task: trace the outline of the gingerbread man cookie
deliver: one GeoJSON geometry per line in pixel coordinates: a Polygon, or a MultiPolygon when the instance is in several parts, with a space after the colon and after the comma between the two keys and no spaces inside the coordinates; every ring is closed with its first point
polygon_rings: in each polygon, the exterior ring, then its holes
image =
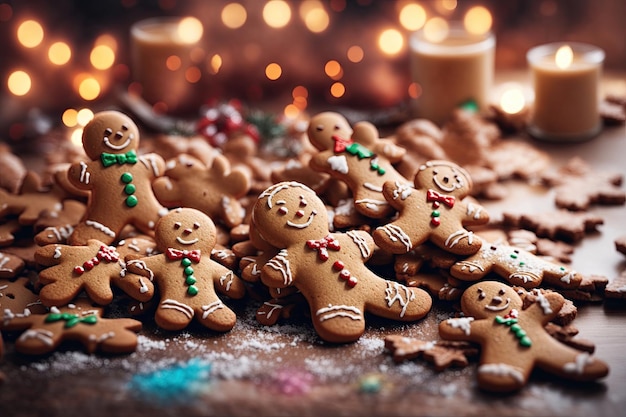
{"type": "Polygon", "coordinates": [[[137,348],[137,333],[143,325],[139,321],[128,318],[107,319],[102,317],[102,308],[93,307],[86,299],[80,299],[75,303],[62,308],[52,307],[48,314],[34,314],[26,316],[6,315],[0,325],[0,329],[7,331],[18,331],[25,330],[15,342],[15,348],[18,352],[31,355],[42,355],[52,352],[66,340],[76,340],[84,345],[89,354],[99,350],[106,353],[131,353],[137,348]]]}
{"type": "Polygon", "coordinates": [[[156,179],[153,185],[155,194],[159,201],[167,207],[188,207],[195,208],[205,213],[215,222],[221,222],[230,229],[242,223],[244,215],[244,211],[238,199],[244,196],[250,188],[250,181],[248,175],[240,169],[231,169],[228,160],[223,156],[216,156],[209,167],[199,160],[189,155],[183,154],[176,158],[168,161],[164,176],[156,179]]]}
{"type": "Polygon", "coordinates": [[[417,288],[409,288],[396,282],[383,279],[366,267],[365,262],[373,255],[374,243],[368,233],[360,230],[343,233],[330,233],[326,209],[322,201],[311,189],[298,182],[283,182],[271,186],[260,195],[252,211],[253,220],[258,232],[263,239],[280,250],[261,270],[261,280],[268,286],[278,288],[295,286],[308,301],[315,330],[323,340],[339,343],[357,341],[365,329],[365,312],[380,316],[403,321],[415,321],[425,316],[431,308],[432,300],[426,292],[417,288]]]}
{"type": "Polygon", "coordinates": [[[467,225],[478,225],[488,223],[489,215],[480,205],[462,200],[470,193],[472,182],[466,171],[454,163],[440,160],[432,160],[421,166],[414,180],[415,187],[401,183],[385,182],[383,193],[391,205],[399,211],[397,219],[376,229],[373,234],[374,241],[382,248],[396,254],[406,253],[428,240],[446,251],[460,255],[469,255],[477,252],[482,244],[482,240],[463,227],[467,225]]]}
{"type": "Polygon", "coordinates": [[[470,286],[461,297],[461,307],[465,317],[449,319],[440,323],[439,332],[441,337],[448,340],[458,340],[476,342],[482,346],[477,378],[479,387],[489,391],[510,392],[521,389],[526,383],[534,367],[538,367],[557,376],[572,380],[587,381],[600,379],[608,374],[608,366],[600,360],[590,356],[588,352],[578,351],[559,342],[546,331],[545,327],[558,313],[564,303],[563,297],[555,292],[543,294],[536,292],[537,301],[524,308],[523,301],[513,288],[495,281],[485,281],[470,286]]]}
{"type": "Polygon", "coordinates": [[[238,299],[242,298],[246,291],[243,281],[229,269],[211,259],[211,252],[216,243],[216,226],[207,215],[196,209],[188,208],[179,208],[172,211],[158,221],[155,230],[155,238],[160,254],[136,259],[128,258],[127,267],[130,272],[148,277],[155,282],[161,297],[155,316],[156,324],[167,330],[180,330],[188,326],[194,317],[203,325],[215,331],[228,331],[236,324],[236,314],[219,299],[215,290],[231,298],[238,299]]]}
{"type": "Polygon", "coordinates": [[[153,194],[152,183],[155,178],[161,176],[164,170],[165,164],[162,158],[156,154],[138,155],[139,137],[138,127],[128,116],[116,111],[98,112],[91,121],[85,126],[83,136],[83,148],[91,161],[74,164],[68,169],[68,179],[75,187],[90,191],[87,210],[84,219],[75,228],[68,242],[73,245],[85,245],[89,239],[97,239],[107,244],[114,242],[125,225],[133,225],[145,234],[152,234],[156,221],[168,210],[161,205],[153,194]]]}
{"type": "Polygon", "coordinates": [[[485,243],[477,253],[463,260],[458,261],[449,269],[452,276],[464,281],[476,281],[484,277],[492,271],[506,279],[510,285],[517,285],[527,289],[536,287],[543,283],[560,288],[577,288],[582,280],[582,275],[562,265],[536,255],[523,249],[503,243],[485,243]]]}
{"type": "Polygon", "coordinates": [[[130,254],[136,254],[142,257],[153,252],[155,246],[153,242],[145,239],[129,239],[121,241],[117,246],[110,246],[98,240],[90,239],[85,246],[75,246],[56,244],[52,244],[41,247],[35,253],[35,258],[38,263],[46,268],[39,273],[39,282],[44,285],[40,292],[40,296],[43,303],[48,306],[62,306],[70,302],[83,290],[96,303],[102,305],[110,304],[113,300],[114,296],[112,285],[121,289],[130,296],[138,301],[145,302],[152,298],[154,291],[153,286],[149,279],[126,276],[124,257],[130,254]]]}
{"type": "Polygon", "coordinates": [[[21,277],[14,281],[0,279],[0,322],[5,315],[18,316],[28,316],[32,314],[41,314],[47,311],[46,307],[42,304],[38,296],[29,288],[30,280],[25,277],[21,277]]]}
{"type": "Polygon", "coordinates": [[[310,142],[319,150],[318,154],[313,155],[309,163],[314,170],[328,173],[333,177],[346,183],[351,190],[355,208],[360,213],[370,218],[381,219],[393,214],[394,210],[382,195],[384,182],[389,181],[405,184],[409,182],[391,165],[401,160],[405,153],[404,149],[397,146],[392,141],[379,138],[377,130],[370,122],[360,122],[355,124],[353,130],[346,118],[335,112],[324,112],[314,116],[311,120],[307,131],[310,142]]]}

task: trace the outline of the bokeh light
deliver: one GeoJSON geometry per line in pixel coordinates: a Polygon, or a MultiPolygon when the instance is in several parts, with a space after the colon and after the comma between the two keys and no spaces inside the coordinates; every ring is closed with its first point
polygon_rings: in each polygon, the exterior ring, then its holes
{"type": "Polygon", "coordinates": [[[197,42],[202,38],[203,32],[203,26],[201,22],[197,19],[193,17],[185,17],[179,23],[177,31],[178,35],[182,42],[191,44],[197,42]]]}
{"type": "Polygon", "coordinates": [[[388,55],[393,55],[397,54],[401,51],[404,46],[404,38],[398,30],[394,29],[385,29],[380,35],[378,39],[378,44],[382,52],[388,55]]]}
{"type": "Polygon", "coordinates": [[[281,77],[282,73],[282,69],[280,65],[276,63],[271,63],[265,67],[265,74],[268,79],[271,80],[276,80],[281,77]]]}
{"type": "Polygon", "coordinates": [[[17,37],[19,42],[24,46],[28,48],[32,48],[36,47],[42,43],[44,36],[44,32],[43,28],[40,23],[34,20],[26,20],[19,25],[17,31],[17,37]]]}
{"type": "Polygon", "coordinates": [[[238,3],[230,3],[225,5],[221,13],[221,20],[225,26],[231,29],[236,29],[242,27],[245,23],[247,19],[247,14],[246,10],[244,6],[238,3]]]}
{"type": "Polygon", "coordinates": [[[333,97],[338,98],[342,97],[345,93],[346,90],[344,84],[340,82],[336,82],[331,85],[330,92],[333,97]]]}
{"type": "Polygon", "coordinates": [[[440,17],[434,17],[426,22],[423,29],[424,36],[428,41],[435,42],[441,42],[447,38],[449,33],[449,25],[446,20],[440,17]]]}
{"type": "Polygon", "coordinates": [[[406,29],[411,31],[415,31],[421,29],[424,25],[426,21],[427,17],[426,11],[422,5],[411,3],[406,5],[400,10],[399,19],[402,26],[406,29]]]}
{"type": "Polygon", "coordinates": [[[364,56],[364,52],[362,48],[360,46],[354,45],[350,46],[347,52],[347,56],[348,60],[354,63],[357,63],[363,60],[364,56]]]}
{"type": "Polygon", "coordinates": [[[90,61],[93,67],[99,70],[104,70],[108,69],[114,65],[115,59],[115,53],[111,47],[105,44],[101,44],[94,47],[90,54],[90,61]]]}
{"type": "Polygon", "coordinates": [[[263,18],[267,25],[274,28],[281,28],[287,25],[291,18],[291,11],[290,7],[288,3],[282,0],[269,0],[263,8],[263,18]]]}
{"type": "Polygon", "coordinates": [[[68,63],[71,58],[72,53],[71,49],[67,43],[59,41],[54,43],[49,47],[48,52],[48,58],[50,62],[56,65],[60,66],[68,63]]]}
{"type": "Polygon", "coordinates": [[[474,6],[468,10],[464,17],[464,25],[467,31],[472,34],[478,35],[482,35],[490,31],[492,24],[492,18],[491,14],[488,9],[482,6],[474,6]]]}
{"type": "Polygon", "coordinates": [[[21,70],[17,70],[10,74],[7,80],[7,84],[9,91],[13,94],[17,96],[23,96],[27,94],[31,89],[32,83],[30,75],[26,72],[21,70]]]}

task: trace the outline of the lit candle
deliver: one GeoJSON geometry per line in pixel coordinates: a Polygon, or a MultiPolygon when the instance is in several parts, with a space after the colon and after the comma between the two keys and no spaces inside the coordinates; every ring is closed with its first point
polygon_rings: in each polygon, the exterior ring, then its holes
{"type": "Polygon", "coordinates": [[[489,30],[490,25],[481,33],[471,30],[466,26],[454,22],[450,24],[439,18],[433,18],[420,30],[411,37],[411,65],[412,79],[417,88],[415,107],[416,116],[428,119],[438,124],[443,124],[450,116],[455,108],[469,102],[474,102],[479,109],[484,109],[488,104],[489,92],[493,82],[495,37],[489,30]]]}
{"type": "Polygon", "coordinates": [[[511,82],[500,85],[494,92],[494,103],[490,106],[491,116],[504,132],[516,132],[524,130],[526,127],[529,111],[528,105],[529,99],[528,89],[518,83],[511,82]]]}
{"type": "Polygon", "coordinates": [[[527,59],[531,69],[535,99],[532,110],[529,132],[532,136],[541,139],[560,141],[583,140],[594,136],[601,130],[601,118],[599,114],[599,84],[605,53],[600,49],[590,45],[578,43],[553,43],[532,48],[527,54],[527,59]]]}
{"type": "Polygon", "coordinates": [[[194,89],[194,83],[198,81],[199,69],[193,65],[192,55],[202,37],[203,29],[201,22],[191,17],[183,18],[171,17],[143,20],[133,25],[131,29],[131,44],[132,72],[134,80],[141,84],[141,94],[144,99],[151,104],[159,104],[159,108],[167,112],[174,113],[183,111],[195,105],[194,89]]]}

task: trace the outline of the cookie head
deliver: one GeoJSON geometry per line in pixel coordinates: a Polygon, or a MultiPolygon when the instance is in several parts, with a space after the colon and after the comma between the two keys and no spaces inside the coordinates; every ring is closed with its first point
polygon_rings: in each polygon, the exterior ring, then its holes
{"type": "Polygon", "coordinates": [[[459,196],[465,196],[469,194],[472,186],[472,181],[467,171],[459,166],[451,162],[442,160],[435,160],[427,162],[420,167],[415,177],[414,183],[417,189],[433,189],[441,193],[459,196]]]}
{"type": "Polygon", "coordinates": [[[194,250],[211,251],[215,245],[217,238],[217,234],[215,225],[209,216],[198,210],[190,208],[178,208],[171,211],[157,222],[155,229],[155,238],[158,248],[164,251],[168,248],[183,250],[194,250]]]}
{"type": "Polygon", "coordinates": [[[324,204],[310,188],[298,182],[281,182],[270,187],[261,193],[253,209],[253,221],[260,236],[269,243],[278,248],[284,248],[298,242],[304,242],[309,239],[326,236],[329,232],[328,227],[328,216],[324,204]]]}
{"type": "Polygon", "coordinates": [[[342,140],[346,141],[352,138],[353,130],[346,118],[338,113],[332,112],[325,112],[315,115],[310,121],[307,133],[310,141],[320,151],[333,149],[336,142],[342,140]]]}
{"type": "Polygon", "coordinates": [[[139,140],[139,133],[137,125],[126,115],[120,112],[114,111],[104,111],[95,114],[94,118],[85,126],[82,139],[85,152],[92,160],[97,160],[102,152],[117,154],[124,153],[138,148],[139,140]]]}
{"type": "Polygon", "coordinates": [[[462,297],[461,302],[462,309],[465,314],[477,318],[485,318],[498,315],[505,315],[514,309],[520,311],[522,310],[523,304],[522,300],[512,287],[502,283],[494,281],[484,281],[473,285],[466,289],[462,297]]]}

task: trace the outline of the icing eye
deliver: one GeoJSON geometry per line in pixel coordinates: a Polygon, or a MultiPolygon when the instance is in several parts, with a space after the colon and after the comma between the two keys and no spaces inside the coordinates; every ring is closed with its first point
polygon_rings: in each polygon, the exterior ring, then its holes
{"type": "Polygon", "coordinates": [[[335,125],[334,128],[335,131],[341,130],[341,127],[339,125],[335,125]]]}
{"type": "Polygon", "coordinates": [[[195,221],[193,225],[194,229],[198,229],[200,228],[200,224],[196,222],[195,221]]]}
{"type": "Polygon", "coordinates": [[[448,178],[447,176],[443,178],[443,182],[446,184],[450,181],[449,176],[448,178]]]}
{"type": "Polygon", "coordinates": [[[502,295],[504,295],[506,291],[504,290],[506,289],[502,288],[499,290],[499,294],[502,295]]]}
{"type": "Polygon", "coordinates": [[[112,129],[108,128],[106,128],[104,132],[105,136],[109,136],[113,133],[112,129]]]}
{"type": "Polygon", "coordinates": [[[126,131],[128,130],[128,126],[124,124],[124,125],[121,126],[122,130],[126,131]]]}
{"type": "Polygon", "coordinates": [[[175,222],[174,225],[174,229],[178,230],[179,229],[181,228],[181,223],[179,222],[175,222]]]}
{"type": "Polygon", "coordinates": [[[288,209],[285,207],[281,207],[278,211],[279,214],[284,215],[288,214],[288,209]]]}
{"type": "Polygon", "coordinates": [[[481,300],[485,298],[486,296],[486,295],[483,289],[482,288],[478,288],[478,299],[481,300]]]}
{"type": "Polygon", "coordinates": [[[434,176],[438,175],[438,171],[437,170],[433,170],[433,174],[434,176]]]}
{"type": "Polygon", "coordinates": [[[316,131],[320,132],[324,130],[324,126],[322,125],[318,125],[315,127],[316,131]]]}
{"type": "Polygon", "coordinates": [[[300,206],[303,207],[307,206],[308,203],[307,202],[305,198],[301,194],[300,199],[300,206]]]}

